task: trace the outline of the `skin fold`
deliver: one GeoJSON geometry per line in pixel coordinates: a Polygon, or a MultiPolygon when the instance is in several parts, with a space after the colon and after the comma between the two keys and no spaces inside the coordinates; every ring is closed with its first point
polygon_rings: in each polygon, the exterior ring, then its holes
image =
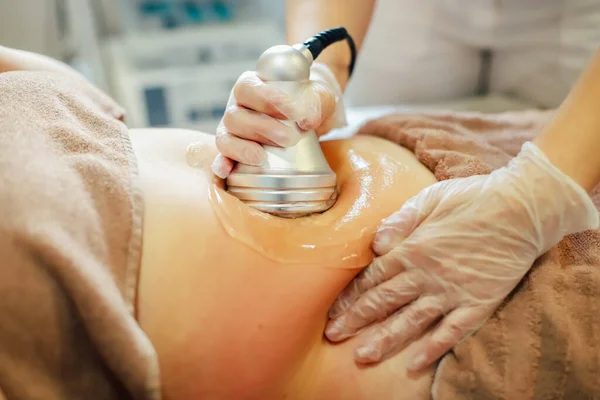
{"type": "Polygon", "coordinates": [[[143,251],[137,303],[137,319],[156,348],[159,358],[165,400],[209,399],[230,400],[321,399],[428,399],[433,370],[412,374],[405,369],[411,347],[400,348],[392,357],[374,366],[358,366],[353,360],[354,338],[339,344],[330,344],[323,336],[328,310],[339,293],[373,257],[370,247],[375,232],[381,221],[422,189],[436,181],[433,176],[409,151],[383,139],[365,136],[323,143],[322,148],[331,166],[337,173],[340,198],[334,207],[322,214],[293,220],[284,220],[257,212],[226,193],[222,182],[210,172],[210,164],[217,153],[213,135],[187,130],[150,129],[131,131],[131,139],[139,167],[139,184],[143,192],[145,206],[143,251]],[[186,156],[187,144],[201,141],[192,158],[186,156]],[[314,245],[310,252],[297,250],[307,243],[314,245]]]}

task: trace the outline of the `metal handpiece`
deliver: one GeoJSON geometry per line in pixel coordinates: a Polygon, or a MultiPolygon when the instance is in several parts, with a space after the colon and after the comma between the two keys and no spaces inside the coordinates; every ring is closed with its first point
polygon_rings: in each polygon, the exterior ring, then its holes
{"type": "MultiPolygon", "coordinates": [[[[238,163],[226,181],[228,192],[256,209],[282,217],[293,218],[325,211],[333,206],[337,198],[336,183],[336,175],[329,166],[320,147],[317,135],[314,131],[301,132],[302,138],[295,146],[283,148],[263,145],[267,155],[265,164],[259,167],[238,163]]],[[[311,52],[303,45],[287,46],[282,45],[272,47],[263,53],[257,63],[256,72],[261,79],[275,85],[292,96],[309,83],[310,67],[313,61],[311,52]]],[[[281,121],[294,129],[299,129],[294,121],[281,121]]]]}

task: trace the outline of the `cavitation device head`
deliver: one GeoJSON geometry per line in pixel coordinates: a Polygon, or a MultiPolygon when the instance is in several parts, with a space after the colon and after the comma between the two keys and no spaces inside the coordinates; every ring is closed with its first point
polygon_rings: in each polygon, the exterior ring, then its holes
{"type": "MultiPolygon", "coordinates": [[[[337,198],[336,175],[328,164],[320,147],[317,135],[314,131],[303,131],[299,142],[294,146],[284,148],[273,146],[263,145],[267,155],[265,163],[259,167],[238,163],[226,181],[228,192],[255,209],[286,218],[295,218],[326,211],[334,205],[337,198]]],[[[345,29],[340,27],[324,31],[301,44],[291,46],[283,45],[274,46],[265,51],[258,60],[256,68],[257,75],[264,81],[273,84],[291,96],[302,91],[309,82],[310,68],[313,62],[326,47],[334,43],[346,39],[350,47],[352,59],[349,72],[352,72],[356,55],[355,47],[352,39],[345,29]]],[[[299,129],[294,121],[281,121],[294,129],[299,129]]]]}

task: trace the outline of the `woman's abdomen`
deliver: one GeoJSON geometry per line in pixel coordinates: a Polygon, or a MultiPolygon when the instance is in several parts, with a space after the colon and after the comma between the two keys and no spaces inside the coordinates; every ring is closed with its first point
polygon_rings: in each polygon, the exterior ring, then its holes
{"type": "MultiPolygon", "coordinates": [[[[167,400],[180,400],[201,398],[227,400],[259,399],[265,400],[282,398],[304,400],[307,392],[320,387],[318,365],[325,360],[331,365],[336,363],[336,357],[326,356],[322,333],[327,319],[327,311],[337,295],[360,269],[356,268],[325,268],[316,263],[282,263],[269,258],[230,235],[211,208],[207,193],[215,178],[206,170],[216,152],[212,136],[189,131],[146,130],[132,133],[132,142],[139,162],[140,178],[145,200],[143,259],[138,294],[138,321],[148,335],[159,355],[164,393],[167,400]],[[191,167],[184,158],[187,144],[198,140],[205,141],[201,165],[191,167]]],[[[435,181],[429,172],[409,157],[404,162],[398,186],[393,185],[377,195],[379,205],[363,210],[365,221],[356,220],[347,230],[337,231],[333,224],[324,224],[324,218],[333,218],[331,214],[315,218],[314,233],[329,228],[333,233],[346,235],[350,242],[358,226],[374,232],[380,221],[421,188],[435,181]]],[[[340,154],[359,156],[361,151],[377,153],[385,160],[410,156],[406,151],[381,139],[361,137],[338,143],[328,143],[325,151],[333,164],[341,161],[349,165],[340,154]]],[[[352,193],[351,168],[340,175],[341,185],[347,193],[352,193]]],[[[370,235],[352,243],[364,251],[370,251],[370,235]]],[[[341,173],[343,165],[331,165],[341,173]]],[[[358,198],[347,203],[350,208],[358,198]]],[[[335,373],[327,375],[335,380],[335,373]]]]}

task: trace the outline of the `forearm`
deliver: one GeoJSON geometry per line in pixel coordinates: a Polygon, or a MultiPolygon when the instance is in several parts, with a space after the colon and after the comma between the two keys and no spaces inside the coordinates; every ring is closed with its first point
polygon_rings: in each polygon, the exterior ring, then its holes
{"type": "MultiPolygon", "coordinates": [[[[351,35],[355,43],[358,53],[361,48],[369,26],[373,12],[375,0],[287,0],[286,9],[287,41],[291,44],[300,43],[319,32],[323,30],[339,26],[343,26],[351,35]]],[[[326,64],[334,73],[339,84],[344,91],[349,79],[350,51],[346,42],[339,42],[326,49],[318,58],[319,62],[326,64]]]]}
{"type": "Polygon", "coordinates": [[[555,166],[582,186],[585,190],[590,191],[600,182],[600,114],[599,110],[600,100],[600,51],[599,49],[561,106],[552,122],[548,125],[534,142],[546,155],[555,166]]]}
{"type": "Polygon", "coordinates": [[[20,71],[24,70],[33,71],[45,71],[66,72],[70,74],[76,73],[75,71],[66,65],[56,60],[49,57],[27,51],[14,49],[6,47],[0,46],[0,73],[14,71],[20,71]]]}

